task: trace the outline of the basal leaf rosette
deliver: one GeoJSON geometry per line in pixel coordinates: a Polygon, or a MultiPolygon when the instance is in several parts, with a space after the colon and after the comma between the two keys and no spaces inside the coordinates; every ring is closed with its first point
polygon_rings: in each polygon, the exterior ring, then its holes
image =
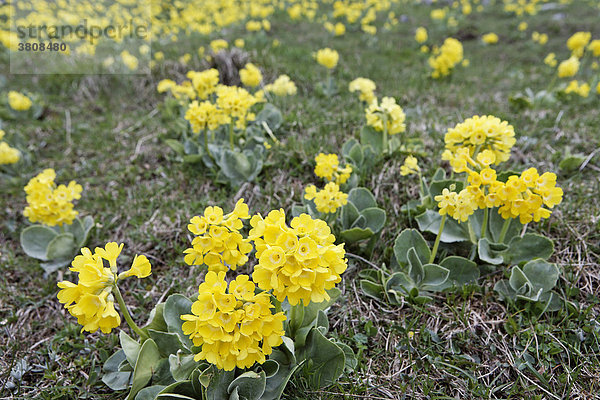
{"type": "Polygon", "coordinates": [[[291,227],[286,226],[284,210],[272,210],[265,219],[259,215],[253,216],[250,222],[252,227],[248,237],[254,241],[258,263],[255,267],[252,276],[258,287],[266,291],[271,290],[277,300],[281,302],[286,299],[293,306],[302,301],[305,307],[311,302],[319,303],[330,299],[327,290],[332,289],[341,279],[340,275],[347,269],[344,244],[334,245],[335,238],[326,222],[318,219],[313,219],[307,214],[303,214],[291,220],[291,227]]]}
{"type": "MultiPolygon", "coordinates": [[[[145,278],[151,274],[151,264],[145,255],[136,255],[129,270],[123,272],[119,274],[116,261],[122,250],[123,244],[118,245],[114,242],[108,242],[104,248],[95,248],[94,254],[87,248],[81,248],[81,255],[76,256],[72,263],[70,270],[78,273],[78,282],[63,281],[58,283],[60,290],[57,296],[60,302],[64,304],[70,314],[77,318],[79,324],[83,326],[82,331],[95,332],[99,329],[104,333],[110,333],[112,329],[118,327],[121,322],[120,315],[114,308],[115,296],[130,326],[133,322],[127,311],[117,285],[118,281],[131,276],[139,278],[145,278]],[[106,260],[109,266],[104,265],[106,260]]],[[[139,328],[131,326],[136,332],[139,328]]]]}
{"type": "Polygon", "coordinates": [[[52,169],[47,169],[30,180],[24,189],[27,195],[27,200],[28,206],[24,209],[23,214],[26,217],[33,223],[38,222],[48,226],[61,226],[64,224],[70,225],[79,213],[73,209],[73,200],[81,198],[82,187],[73,180],[67,185],[56,185],[54,181],[56,177],[56,172],[52,169]]]}
{"type": "Polygon", "coordinates": [[[238,231],[243,228],[242,220],[250,218],[247,204],[244,203],[244,199],[240,199],[231,213],[224,215],[223,209],[217,206],[210,206],[205,208],[203,216],[193,216],[187,229],[196,236],[192,241],[192,247],[185,250],[186,255],[183,260],[189,265],[200,265],[204,264],[208,266],[209,271],[225,271],[229,269],[236,270],[237,266],[245,264],[248,260],[248,254],[253,249],[250,241],[242,236],[238,231]]]}
{"type": "Polygon", "coordinates": [[[509,159],[511,149],[516,142],[514,128],[506,121],[502,121],[498,118],[493,116],[478,116],[476,115],[448,130],[445,136],[446,150],[443,155],[443,159],[450,161],[455,172],[464,172],[465,168],[468,164],[477,165],[476,160],[479,154],[487,150],[486,159],[492,159],[485,165],[498,164],[509,159]]]}
{"type": "Polygon", "coordinates": [[[205,360],[222,370],[231,371],[237,367],[242,369],[251,367],[256,363],[263,364],[266,360],[266,356],[271,354],[273,347],[277,347],[283,342],[282,337],[285,333],[282,323],[286,318],[282,311],[273,315],[270,295],[265,292],[255,294],[256,287],[247,275],[240,275],[228,284],[225,279],[225,272],[208,271],[204,282],[199,287],[197,300],[192,304],[191,314],[182,315],[181,319],[185,321],[182,326],[183,333],[189,336],[195,346],[201,346],[201,352],[195,355],[194,361],[205,360]]]}

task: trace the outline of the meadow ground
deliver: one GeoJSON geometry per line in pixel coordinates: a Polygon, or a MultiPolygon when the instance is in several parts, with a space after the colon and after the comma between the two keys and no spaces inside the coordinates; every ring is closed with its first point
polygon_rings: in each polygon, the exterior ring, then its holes
{"type": "MultiPolygon", "coordinates": [[[[282,43],[275,48],[248,40],[245,50],[268,78],[285,73],[298,84],[298,94],[282,103],[285,122],[280,134],[282,150],[272,152],[258,181],[234,190],[212,182],[201,168],[177,163],[175,155],[163,142],[171,136],[171,122],[161,111],[163,96],[155,92],[158,80],[182,78],[189,67],[170,61],[150,76],[8,76],[7,53],[2,53],[3,85],[39,93],[48,107],[39,121],[27,122],[5,121],[5,128],[18,132],[31,156],[16,178],[4,181],[0,193],[0,392],[3,398],[124,398],[125,393],[115,395],[98,379],[102,363],[118,344],[118,335],[80,334],[81,328],[56,299],[56,282],[64,277],[64,271],[45,277],[36,260],[24,256],[19,244],[19,232],[26,222],[21,213],[26,204],[23,187],[32,176],[46,167],[61,171],[61,181],[75,179],[85,187],[77,208],[94,216],[97,223],[89,242],[91,247],[110,240],[125,243],[129,253],[146,253],[154,267],[149,279],[125,282],[126,296],[135,318],[143,322],[155,302],[174,292],[195,294],[199,270],[184,265],[182,253],[190,241],[185,229],[188,219],[213,203],[229,209],[243,196],[255,213],[281,208],[288,210],[299,201],[305,185],[312,180],[313,158],[319,152],[337,152],[346,139],[357,136],[364,117],[361,105],[346,93],[347,83],[360,75],[376,81],[379,95],[394,96],[407,114],[407,132],[426,143],[420,166],[427,177],[439,166],[445,130],[473,115],[492,114],[513,124],[518,140],[508,167],[517,171],[530,166],[556,173],[565,198],[549,220],[531,227],[554,239],[556,250],[552,258],[562,270],[557,292],[572,305],[540,317],[523,309],[508,308],[491,289],[504,274],[500,270],[460,293],[438,294],[430,305],[397,307],[377,302],[359,293],[357,272],[369,265],[351,256],[341,287],[344,294],[329,313],[333,334],[359,353],[359,367],[336,384],[318,392],[309,391],[301,378],[291,380],[285,399],[515,398],[599,398],[600,380],[600,263],[600,101],[598,96],[524,110],[514,109],[507,99],[524,88],[544,89],[554,74],[542,61],[549,51],[564,52],[564,42],[574,32],[584,30],[600,36],[599,14],[585,3],[575,2],[566,8],[530,16],[528,33],[518,32],[515,18],[493,6],[454,35],[462,41],[471,66],[457,69],[449,79],[430,80],[425,58],[414,41],[414,28],[427,22],[428,7],[403,5],[396,13],[405,16],[398,29],[372,37],[355,31],[334,39],[319,24],[293,23],[281,16],[273,18],[270,36],[282,43]],[[332,100],[315,93],[315,83],[323,79],[325,70],[314,62],[310,53],[326,45],[340,52],[340,63],[334,74],[341,93],[332,100]],[[567,153],[591,156],[582,170],[563,172],[557,167],[567,153]],[[500,44],[485,47],[479,39],[482,32],[499,32],[500,44]],[[527,38],[533,30],[549,33],[549,42],[543,47],[527,38]]],[[[367,184],[388,213],[388,223],[370,261],[375,264],[388,263],[397,232],[416,224],[400,212],[400,206],[419,195],[417,179],[398,175],[404,157],[389,157],[376,168],[379,172],[367,184]]],[[[194,37],[164,51],[187,52],[199,47],[194,37]]],[[[225,31],[227,40],[245,36],[241,28],[225,31]]]]}

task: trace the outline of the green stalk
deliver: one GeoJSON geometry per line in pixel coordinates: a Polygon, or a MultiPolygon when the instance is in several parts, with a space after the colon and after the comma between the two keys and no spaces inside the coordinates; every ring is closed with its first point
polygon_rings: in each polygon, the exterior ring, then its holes
{"type": "Polygon", "coordinates": [[[482,225],[481,234],[481,238],[484,238],[486,235],[487,226],[489,218],[489,208],[486,207],[484,210],[484,217],[482,225]]]}
{"type": "Polygon", "coordinates": [[[434,245],[429,261],[430,264],[434,262],[436,256],[440,241],[442,232],[443,232],[444,227],[447,216],[447,214],[444,214],[442,218],[439,229],[434,245]]]}
{"type": "Polygon", "coordinates": [[[230,148],[233,152],[234,148],[234,131],[233,120],[232,120],[229,127],[229,134],[230,148]]]}
{"type": "Polygon", "coordinates": [[[388,152],[388,117],[386,113],[383,113],[383,116],[382,116],[384,128],[383,133],[383,152],[384,154],[388,152]]]}
{"type": "Polygon", "coordinates": [[[499,241],[500,243],[504,243],[504,240],[510,224],[511,220],[509,217],[508,219],[506,219],[502,227],[501,233],[500,234],[499,241]]]}
{"type": "Polygon", "coordinates": [[[119,305],[121,311],[127,323],[131,329],[133,331],[144,341],[150,337],[143,331],[139,327],[133,320],[129,312],[119,289],[115,283],[113,286],[114,290],[113,291],[119,305]]]}

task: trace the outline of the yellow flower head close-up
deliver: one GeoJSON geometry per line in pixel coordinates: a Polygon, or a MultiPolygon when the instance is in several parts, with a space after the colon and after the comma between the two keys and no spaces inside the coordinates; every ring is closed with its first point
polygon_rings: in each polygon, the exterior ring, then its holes
{"type": "Polygon", "coordinates": [[[26,111],[30,109],[33,103],[31,99],[25,95],[15,91],[10,91],[8,94],[8,103],[11,108],[16,111],[26,111]]]}
{"type": "Polygon", "coordinates": [[[331,299],[327,291],[341,281],[340,275],[348,268],[345,256],[344,244],[334,245],[335,238],[326,222],[319,219],[314,219],[306,213],[292,219],[290,226],[286,224],[284,210],[273,210],[264,218],[260,215],[254,215],[250,221],[252,227],[248,237],[254,241],[258,262],[251,277],[262,290],[272,290],[274,296],[280,301],[287,299],[292,306],[302,302],[305,306],[312,302],[318,303],[331,299]]]}
{"type": "Polygon", "coordinates": [[[318,63],[328,69],[334,69],[337,65],[339,60],[339,56],[338,52],[329,48],[324,48],[316,51],[315,57],[318,63]]]}
{"type": "Polygon", "coordinates": [[[272,353],[273,348],[279,346],[285,333],[283,323],[286,318],[283,312],[272,313],[271,297],[266,291],[255,294],[256,286],[247,275],[239,275],[229,283],[225,279],[225,272],[210,271],[206,274],[204,282],[199,286],[197,299],[192,305],[190,314],[181,315],[183,333],[189,336],[195,346],[201,347],[201,351],[193,357],[196,362],[204,360],[225,371],[248,368],[266,362],[266,357],[272,353]]]}
{"type": "Polygon", "coordinates": [[[151,274],[151,264],[145,255],[136,255],[130,269],[119,274],[116,261],[122,250],[123,244],[119,245],[115,242],[108,242],[103,249],[96,247],[93,254],[88,248],[81,248],[81,255],[76,256],[72,263],[70,270],[78,274],[78,282],[63,281],[58,283],[60,290],[57,296],[71,315],[75,316],[82,327],[82,331],[95,332],[99,329],[104,333],[109,333],[121,323],[120,315],[115,309],[115,296],[121,296],[116,285],[119,280],[134,276],[138,278],[145,278],[151,274]]]}
{"type": "Polygon", "coordinates": [[[188,225],[188,230],[195,236],[192,242],[192,247],[185,250],[184,262],[189,265],[206,265],[210,271],[220,272],[230,269],[234,270],[248,261],[248,255],[252,249],[252,245],[249,240],[243,237],[240,231],[243,227],[243,220],[250,218],[247,205],[241,198],[231,213],[224,215],[223,209],[217,206],[206,207],[202,216],[194,216],[188,225]]]}
{"type": "Polygon", "coordinates": [[[82,187],[73,180],[67,185],[62,184],[57,186],[54,181],[56,177],[56,172],[52,169],[45,169],[43,172],[32,178],[24,188],[28,205],[23,211],[23,215],[29,219],[32,223],[39,222],[48,226],[61,226],[65,224],[70,225],[78,214],[73,205],[73,201],[81,198],[82,187]]]}

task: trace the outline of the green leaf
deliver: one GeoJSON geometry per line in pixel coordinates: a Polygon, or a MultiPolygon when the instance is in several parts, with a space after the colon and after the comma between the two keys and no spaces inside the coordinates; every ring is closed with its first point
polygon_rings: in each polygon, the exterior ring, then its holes
{"type": "Polygon", "coordinates": [[[371,146],[374,151],[378,156],[382,154],[384,149],[383,148],[383,132],[377,131],[370,126],[364,125],[360,132],[360,141],[363,146],[371,146]]]}
{"type": "Polygon", "coordinates": [[[120,342],[123,350],[128,361],[132,368],[135,368],[141,347],[140,343],[139,343],[128,335],[128,334],[121,330],[119,333],[120,342]]]}
{"type": "Polygon", "coordinates": [[[413,247],[408,250],[407,255],[409,267],[408,273],[411,279],[419,286],[424,276],[424,272],[423,265],[414,247],[413,247]]]}
{"type": "Polygon", "coordinates": [[[225,149],[217,161],[222,173],[235,185],[245,182],[249,182],[253,181],[262,169],[263,163],[262,158],[259,158],[257,155],[250,151],[238,152],[225,149]]]}
{"type": "Polygon", "coordinates": [[[173,139],[167,139],[166,138],[165,143],[179,155],[181,156],[185,155],[185,151],[184,146],[180,141],[173,139]]]}
{"type": "Polygon", "coordinates": [[[450,256],[441,261],[439,264],[449,270],[448,283],[452,283],[457,286],[461,286],[468,283],[476,282],[479,277],[480,273],[476,263],[463,257],[454,256],[450,256]]]}
{"type": "Polygon", "coordinates": [[[537,258],[547,259],[554,253],[554,244],[551,240],[541,235],[529,233],[521,237],[515,237],[510,241],[508,249],[503,254],[505,263],[510,264],[517,264],[524,261],[528,261],[537,258]]]}
{"type": "Polygon", "coordinates": [[[194,355],[192,354],[181,355],[180,353],[169,355],[169,362],[171,374],[176,381],[182,381],[188,379],[193,370],[196,368],[197,364],[194,360],[194,355]]]}
{"type": "Polygon", "coordinates": [[[344,242],[353,243],[370,238],[374,234],[372,230],[368,228],[367,229],[357,228],[350,229],[344,230],[340,232],[340,236],[344,242]]]}
{"type": "Polygon", "coordinates": [[[405,229],[397,237],[394,244],[394,255],[399,265],[408,265],[408,253],[409,249],[414,248],[418,256],[422,263],[427,263],[431,255],[431,252],[427,243],[421,234],[415,229],[405,229]]]}
{"type": "MultiPolygon", "coordinates": [[[[500,238],[501,231],[505,221],[497,211],[497,207],[489,210],[489,215],[488,230],[490,234],[491,241],[498,243],[500,238]]],[[[519,223],[519,221],[511,218],[509,225],[505,238],[504,243],[508,243],[511,239],[519,234],[521,230],[523,225],[519,223]]]]}
{"type": "Polygon", "coordinates": [[[40,263],[41,268],[44,270],[44,276],[45,276],[56,271],[61,268],[68,266],[71,262],[73,260],[69,259],[64,259],[60,260],[55,260],[47,262],[40,263]]]}
{"type": "Polygon", "coordinates": [[[585,158],[581,156],[575,155],[570,155],[563,158],[559,164],[559,169],[565,172],[570,173],[577,171],[585,160],[585,158]]]}
{"type": "Polygon", "coordinates": [[[214,374],[206,390],[206,400],[224,400],[229,398],[229,394],[227,390],[230,384],[235,378],[235,370],[229,371],[219,370],[216,368],[212,368],[214,374]]]}
{"type": "Polygon", "coordinates": [[[103,370],[106,372],[114,372],[119,371],[119,366],[122,362],[126,360],[125,352],[121,349],[120,349],[109,357],[105,362],[103,366],[103,370]]]}
{"type": "Polygon", "coordinates": [[[345,355],[343,350],[333,342],[329,340],[317,329],[312,329],[307,336],[306,345],[306,358],[308,361],[305,368],[307,380],[310,386],[316,389],[322,387],[332,384],[340,377],[344,370],[345,364],[345,355]]]}
{"type": "Polygon", "coordinates": [[[275,375],[267,378],[264,392],[261,400],[279,400],[290,378],[300,365],[296,363],[296,359],[294,353],[294,346],[293,342],[290,338],[283,336],[283,344],[273,350],[272,354],[269,356],[269,360],[275,361],[278,365],[278,369],[275,375]]]}
{"type": "Polygon", "coordinates": [[[187,164],[198,164],[202,162],[203,162],[204,156],[200,154],[189,154],[184,156],[183,157],[183,162],[187,164]]]}
{"type": "Polygon", "coordinates": [[[163,313],[164,319],[168,327],[168,331],[178,334],[181,342],[188,350],[192,348],[193,344],[189,337],[183,333],[182,326],[184,321],[181,319],[181,315],[187,314],[191,314],[192,301],[183,295],[177,294],[173,294],[167,298],[163,313]]]}
{"type": "Polygon", "coordinates": [[[375,207],[367,208],[361,211],[361,215],[366,219],[367,223],[366,227],[372,231],[372,232],[377,233],[382,229],[385,224],[386,220],[386,213],[383,209],[375,207]]]}
{"type": "Polygon", "coordinates": [[[496,283],[494,287],[494,291],[498,292],[501,296],[501,301],[504,297],[505,298],[512,300],[516,300],[516,292],[510,285],[508,280],[501,280],[496,283]]]}
{"type": "Polygon", "coordinates": [[[165,304],[164,302],[156,305],[150,313],[148,320],[149,321],[146,326],[143,327],[147,330],[150,329],[157,331],[167,332],[168,328],[163,315],[164,311],[165,304]]]}
{"type": "Polygon", "coordinates": [[[375,283],[368,280],[364,279],[359,282],[361,290],[368,296],[377,300],[384,300],[384,290],[383,285],[375,283]]]}
{"type": "Polygon", "coordinates": [[[49,243],[47,249],[47,255],[48,260],[60,260],[64,261],[67,260],[71,261],[73,258],[77,250],[74,235],[71,233],[61,233],[53,238],[49,243]]]}
{"type": "Polygon", "coordinates": [[[306,206],[293,205],[292,208],[292,217],[297,217],[304,213],[308,213],[306,206]]]}
{"type": "Polygon", "coordinates": [[[529,296],[531,292],[532,288],[532,284],[530,282],[528,278],[518,266],[514,266],[512,270],[511,269],[511,274],[509,279],[509,283],[512,288],[517,294],[522,295],[529,296]]]}
{"type": "Polygon", "coordinates": [[[125,372],[116,371],[112,372],[108,372],[102,376],[102,382],[106,384],[109,388],[115,391],[124,390],[129,387],[132,374],[131,372],[125,372]]]}
{"type": "Polygon", "coordinates": [[[183,144],[185,154],[188,155],[198,155],[199,149],[196,143],[188,139],[186,139],[183,144]]]}
{"type": "Polygon", "coordinates": [[[162,385],[152,385],[154,386],[147,387],[138,392],[138,393],[135,398],[135,400],[154,400],[156,397],[166,386],[162,385]]]}
{"type": "Polygon", "coordinates": [[[363,164],[364,158],[364,153],[359,143],[355,143],[351,148],[349,152],[346,157],[346,158],[350,160],[352,164],[358,167],[359,167],[363,164]]]}
{"type": "Polygon", "coordinates": [[[369,208],[377,207],[377,204],[375,198],[371,192],[367,189],[363,187],[352,188],[348,194],[348,202],[350,202],[355,206],[359,213],[363,210],[369,208]]]}
{"type": "Polygon", "coordinates": [[[491,243],[487,238],[483,238],[478,241],[478,255],[481,260],[490,264],[497,265],[502,264],[504,259],[501,253],[509,247],[507,245],[500,243],[491,243]]]}
{"type": "Polygon", "coordinates": [[[336,342],[336,345],[341,348],[345,355],[345,370],[349,372],[355,370],[358,364],[358,361],[356,356],[353,351],[349,346],[345,344],[340,342],[336,342]]]}
{"type": "Polygon", "coordinates": [[[387,293],[392,290],[408,295],[416,286],[415,282],[407,275],[403,272],[396,272],[389,277],[385,284],[385,289],[387,293]]]}
{"type": "Polygon", "coordinates": [[[24,229],[21,233],[20,238],[21,245],[25,253],[29,256],[43,261],[47,261],[47,249],[48,245],[58,234],[50,228],[42,225],[34,225],[24,229]]]}
{"type": "Polygon", "coordinates": [[[158,331],[151,329],[146,330],[150,336],[156,343],[159,349],[161,356],[166,357],[172,354],[176,354],[180,350],[185,349],[185,345],[180,341],[178,333],[173,333],[158,331]]]}
{"type": "Polygon", "coordinates": [[[134,370],[131,389],[127,399],[134,399],[138,392],[146,386],[150,381],[154,372],[158,366],[160,360],[160,356],[158,348],[155,342],[151,339],[148,339],[142,344],[134,370]]]}
{"type": "Polygon", "coordinates": [[[281,112],[278,108],[268,102],[259,113],[256,117],[255,121],[259,123],[264,121],[272,131],[276,130],[280,127],[283,122],[283,117],[281,112]]]}
{"type": "Polygon", "coordinates": [[[539,258],[530,261],[523,266],[523,272],[527,277],[532,286],[534,291],[542,290],[544,292],[548,292],[553,289],[557,282],[560,272],[556,264],[546,262],[544,259],[539,258]]]}
{"type": "Polygon", "coordinates": [[[260,365],[260,368],[265,372],[266,378],[269,378],[273,376],[277,373],[279,369],[279,365],[276,361],[271,359],[267,359],[264,363],[260,365]]]}
{"type": "Polygon", "coordinates": [[[340,217],[342,223],[342,227],[346,229],[350,228],[354,222],[360,215],[358,209],[350,202],[349,202],[341,208],[340,217]]]}
{"type": "Polygon", "coordinates": [[[450,271],[446,268],[442,266],[435,264],[424,264],[423,267],[424,275],[422,280],[419,284],[426,290],[436,290],[436,287],[441,286],[446,282],[449,276],[450,271]]]}
{"type": "Polygon", "coordinates": [[[243,373],[230,383],[227,389],[228,393],[233,393],[234,389],[238,389],[240,395],[247,400],[259,400],[265,390],[266,384],[266,375],[264,371],[257,373],[253,371],[248,371],[243,373]]]}
{"type": "MultiPolygon", "coordinates": [[[[445,225],[440,240],[445,243],[452,243],[470,240],[467,225],[466,223],[458,224],[453,218],[447,217],[445,225]]],[[[439,230],[442,217],[437,211],[427,210],[424,213],[416,217],[417,222],[420,230],[432,233],[436,235],[439,230]]]]}

